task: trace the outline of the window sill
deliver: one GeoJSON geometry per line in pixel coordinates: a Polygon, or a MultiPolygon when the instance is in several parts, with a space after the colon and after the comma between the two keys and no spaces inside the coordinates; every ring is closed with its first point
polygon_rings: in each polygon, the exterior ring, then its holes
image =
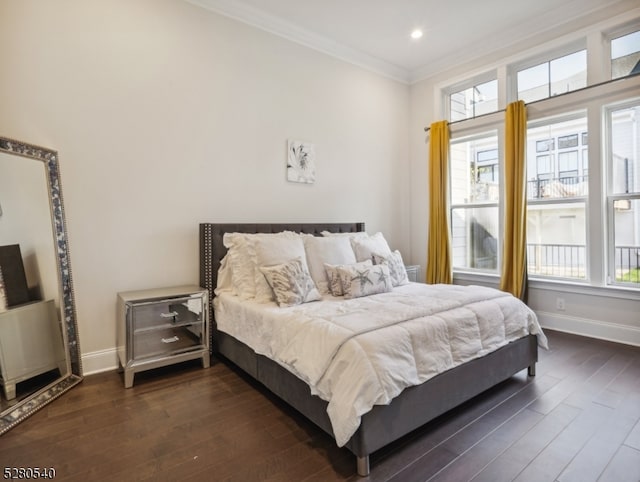
{"type": "MultiPolygon", "coordinates": [[[[615,298],[640,301],[640,289],[615,286],[594,286],[581,283],[564,280],[553,280],[534,278],[529,278],[529,288],[539,290],[572,293],[590,296],[597,296],[609,298],[615,298]]],[[[479,283],[499,286],[500,275],[490,273],[470,272],[456,271],[453,275],[454,283],[458,282],[469,283],[479,283]]]]}

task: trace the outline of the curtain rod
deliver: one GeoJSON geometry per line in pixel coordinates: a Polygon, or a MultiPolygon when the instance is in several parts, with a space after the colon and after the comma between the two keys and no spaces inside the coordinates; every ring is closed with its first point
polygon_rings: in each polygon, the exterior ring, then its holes
{"type": "MultiPolygon", "coordinates": [[[[555,98],[574,93],[609,84],[614,83],[621,81],[628,80],[629,78],[638,77],[640,76],[640,72],[623,77],[606,81],[588,86],[578,89],[553,96],[555,98]]],[[[471,118],[466,119],[462,119],[455,121],[449,122],[448,125],[456,124],[462,122],[472,119],[476,119],[502,112],[506,112],[506,109],[502,109],[487,113],[471,118]]],[[[526,106],[547,100],[552,97],[546,97],[548,98],[541,99],[527,103],[526,106]]],[[[431,126],[424,127],[424,132],[429,132],[431,126]]]]}

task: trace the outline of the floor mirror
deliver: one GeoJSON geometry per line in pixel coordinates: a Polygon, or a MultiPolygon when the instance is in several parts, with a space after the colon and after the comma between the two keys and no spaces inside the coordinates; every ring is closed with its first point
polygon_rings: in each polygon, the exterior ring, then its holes
{"type": "Polygon", "coordinates": [[[29,416],[83,380],[77,330],[77,322],[71,271],[68,240],[59,171],[57,151],[0,136],[0,434],[4,433],[29,416]]]}

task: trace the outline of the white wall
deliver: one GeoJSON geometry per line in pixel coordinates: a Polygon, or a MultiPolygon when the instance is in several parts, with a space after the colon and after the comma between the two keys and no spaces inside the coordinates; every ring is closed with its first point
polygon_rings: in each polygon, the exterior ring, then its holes
{"type": "Polygon", "coordinates": [[[383,230],[393,247],[409,253],[410,210],[408,137],[409,87],[179,0],[111,0],[107,2],[4,0],[0,5],[0,106],[0,134],[58,150],[68,226],[82,352],[86,373],[115,366],[115,299],[118,291],[198,282],[198,222],[366,222],[369,231],[383,230]],[[315,142],[317,157],[317,179],[314,185],[287,183],[285,169],[286,141],[289,137],[315,142]]]}

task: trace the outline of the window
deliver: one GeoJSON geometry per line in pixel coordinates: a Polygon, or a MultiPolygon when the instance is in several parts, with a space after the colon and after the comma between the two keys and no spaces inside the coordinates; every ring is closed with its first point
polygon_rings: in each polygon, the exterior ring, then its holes
{"type": "Polygon", "coordinates": [[[640,73],[640,30],[623,36],[611,40],[611,63],[612,79],[619,78],[634,74],[640,73]]]}
{"type": "Polygon", "coordinates": [[[453,265],[457,268],[497,271],[497,266],[499,215],[498,205],[500,188],[499,183],[499,173],[498,142],[496,134],[488,134],[471,139],[462,139],[451,143],[450,182],[453,265]]]}
{"type": "Polygon", "coordinates": [[[530,102],[546,98],[578,89],[587,86],[587,66],[586,49],[524,69],[517,72],[517,85],[518,99],[530,102]]]}
{"type": "Polygon", "coordinates": [[[504,116],[500,113],[507,103],[520,99],[528,103],[540,100],[527,108],[528,121],[525,170],[527,191],[527,258],[529,278],[537,283],[552,281],[554,286],[577,284],[596,288],[631,288],[640,294],[640,74],[640,51],[640,19],[637,15],[620,26],[608,21],[588,31],[577,32],[564,46],[555,41],[532,51],[530,57],[494,65],[491,78],[485,73],[444,88],[439,93],[446,114],[450,114],[451,149],[450,200],[451,235],[454,272],[466,271],[468,279],[487,274],[497,274],[501,271],[503,194],[502,190],[504,131],[504,116]],[[611,64],[612,78],[627,77],[624,81],[606,82],[607,69],[597,68],[611,64]],[[591,75],[586,77],[588,59],[591,75]],[[489,111],[493,114],[474,118],[489,111]]]}
{"type": "Polygon", "coordinates": [[[527,185],[528,204],[527,219],[527,253],[529,274],[533,276],[585,279],[587,275],[586,268],[586,211],[587,177],[578,161],[579,155],[580,140],[587,138],[581,134],[586,130],[586,117],[558,122],[537,122],[535,127],[529,127],[527,134],[527,171],[529,178],[527,185]],[[539,155],[542,145],[549,154],[539,155]]]}
{"type": "Polygon", "coordinates": [[[487,82],[475,85],[466,89],[455,92],[449,95],[450,105],[450,120],[454,121],[472,118],[487,113],[494,112],[498,109],[497,104],[497,95],[498,89],[497,84],[497,80],[492,80],[487,82]]]}
{"type": "Polygon", "coordinates": [[[634,105],[609,110],[607,116],[610,150],[608,154],[609,176],[609,218],[611,236],[609,254],[609,281],[613,284],[640,284],[640,136],[638,127],[640,120],[640,101],[634,105]]]}

